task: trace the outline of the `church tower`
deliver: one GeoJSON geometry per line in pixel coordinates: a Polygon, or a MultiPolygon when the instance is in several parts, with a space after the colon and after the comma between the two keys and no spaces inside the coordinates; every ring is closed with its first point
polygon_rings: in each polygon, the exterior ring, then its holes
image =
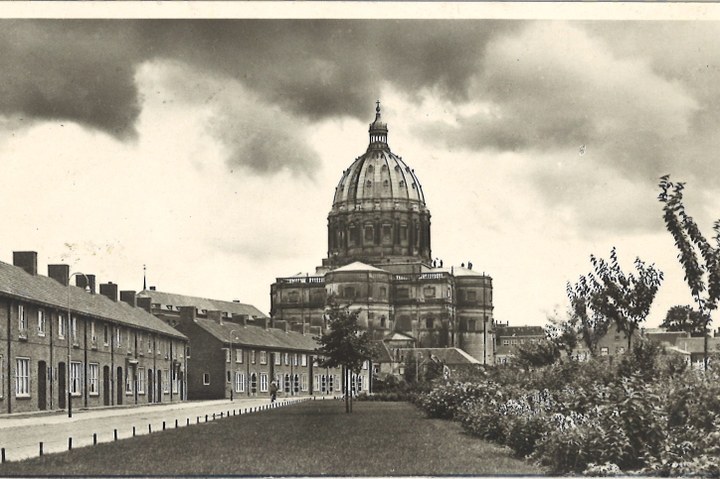
{"type": "Polygon", "coordinates": [[[365,153],[355,159],[351,165],[345,170],[335,190],[332,207],[328,217],[328,256],[323,262],[323,267],[334,268],[357,261],[382,267],[388,264],[410,264],[430,266],[431,254],[430,213],[426,205],[422,187],[414,171],[397,155],[392,152],[388,144],[388,126],[382,121],[380,104],[378,100],[375,119],[369,126],[369,144],[365,153]]]}

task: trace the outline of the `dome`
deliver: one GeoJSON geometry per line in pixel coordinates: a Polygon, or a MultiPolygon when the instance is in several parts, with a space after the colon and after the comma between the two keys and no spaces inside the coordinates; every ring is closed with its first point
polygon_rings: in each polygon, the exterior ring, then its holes
{"type": "Polygon", "coordinates": [[[425,199],[422,187],[414,171],[398,156],[391,152],[387,142],[387,124],[382,122],[379,103],[378,101],[375,121],[369,125],[370,143],[366,152],[355,160],[343,173],[335,191],[333,202],[333,210],[341,209],[352,210],[357,208],[392,209],[413,205],[420,209],[425,209],[425,199]]]}
{"type": "Polygon", "coordinates": [[[391,152],[387,142],[388,126],[382,121],[379,101],[374,122],[369,125],[369,146],[364,154],[353,161],[349,168],[344,171],[335,191],[332,207],[328,217],[328,259],[323,261],[323,266],[333,268],[359,261],[371,265],[404,264],[417,263],[429,265],[431,261],[430,238],[430,213],[427,208],[422,187],[414,171],[398,156],[391,152]]]}

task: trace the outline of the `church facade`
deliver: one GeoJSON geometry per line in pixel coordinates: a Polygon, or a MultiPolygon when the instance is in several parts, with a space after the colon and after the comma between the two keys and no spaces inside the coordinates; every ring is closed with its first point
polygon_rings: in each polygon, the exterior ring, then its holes
{"type": "Polygon", "coordinates": [[[366,152],[357,158],[343,172],[335,191],[332,206],[328,217],[327,256],[313,274],[308,273],[287,277],[278,277],[271,287],[271,315],[273,319],[301,325],[324,326],[325,311],[329,300],[360,311],[360,321],[374,339],[381,340],[398,331],[412,338],[418,348],[460,348],[484,364],[493,364],[494,327],[491,277],[472,269],[472,264],[446,267],[441,261],[431,259],[431,217],[421,185],[415,172],[402,158],[391,151],[387,143],[388,127],[382,120],[378,101],[375,120],[369,127],[369,145],[366,152]]]}

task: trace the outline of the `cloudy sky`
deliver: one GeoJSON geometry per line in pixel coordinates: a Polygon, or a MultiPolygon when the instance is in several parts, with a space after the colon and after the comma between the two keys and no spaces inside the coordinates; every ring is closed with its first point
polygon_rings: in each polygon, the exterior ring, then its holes
{"type": "Polygon", "coordinates": [[[607,257],[614,245],[628,270],[636,256],[663,269],[666,277],[647,325],[658,325],[669,306],[690,302],[671,237],[663,228],[657,183],[663,173],[687,182],[687,207],[707,234],[720,214],[720,45],[720,23],[707,21],[393,20],[18,20],[0,19],[0,201],[3,213],[0,260],[11,263],[13,250],[37,250],[42,274],[48,263],[69,262],[72,270],[97,274],[99,282],[116,281],[122,289],[141,289],[144,263],[150,284],[165,291],[247,302],[269,312],[269,287],[276,277],[312,271],[326,254],[326,219],[341,172],[366,149],[376,98],[381,100],[391,148],[417,171],[432,215],[433,254],[447,265],[470,261],[494,278],[496,320],[517,324],[543,324],[547,316],[566,309],[565,283],[590,270],[589,254],[607,257]]]}

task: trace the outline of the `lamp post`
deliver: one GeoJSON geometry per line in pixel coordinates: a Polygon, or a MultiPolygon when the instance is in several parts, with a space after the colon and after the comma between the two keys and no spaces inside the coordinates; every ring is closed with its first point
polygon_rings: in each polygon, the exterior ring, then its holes
{"type": "Polygon", "coordinates": [[[233,356],[233,345],[235,337],[234,334],[236,330],[232,329],[230,332],[231,339],[229,347],[230,355],[230,369],[232,372],[231,376],[230,397],[231,401],[234,401],[234,389],[235,373],[232,365],[234,361],[233,356]]]}
{"type": "Polygon", "coordinates": [[[71,371],[72,351],[75,333],[71,317],[71,291],[70,280],[75,276],[83,276],[85,279],[85,287],[86,291],[89,291],[89,282],[88,277],[83,273],[78,272],[71,274],[68,278],[67,301],[67,326],[68,348],[67,366],[66,385],[68,413],[68,417],[72,418],[72,404],[71,371]]]}

